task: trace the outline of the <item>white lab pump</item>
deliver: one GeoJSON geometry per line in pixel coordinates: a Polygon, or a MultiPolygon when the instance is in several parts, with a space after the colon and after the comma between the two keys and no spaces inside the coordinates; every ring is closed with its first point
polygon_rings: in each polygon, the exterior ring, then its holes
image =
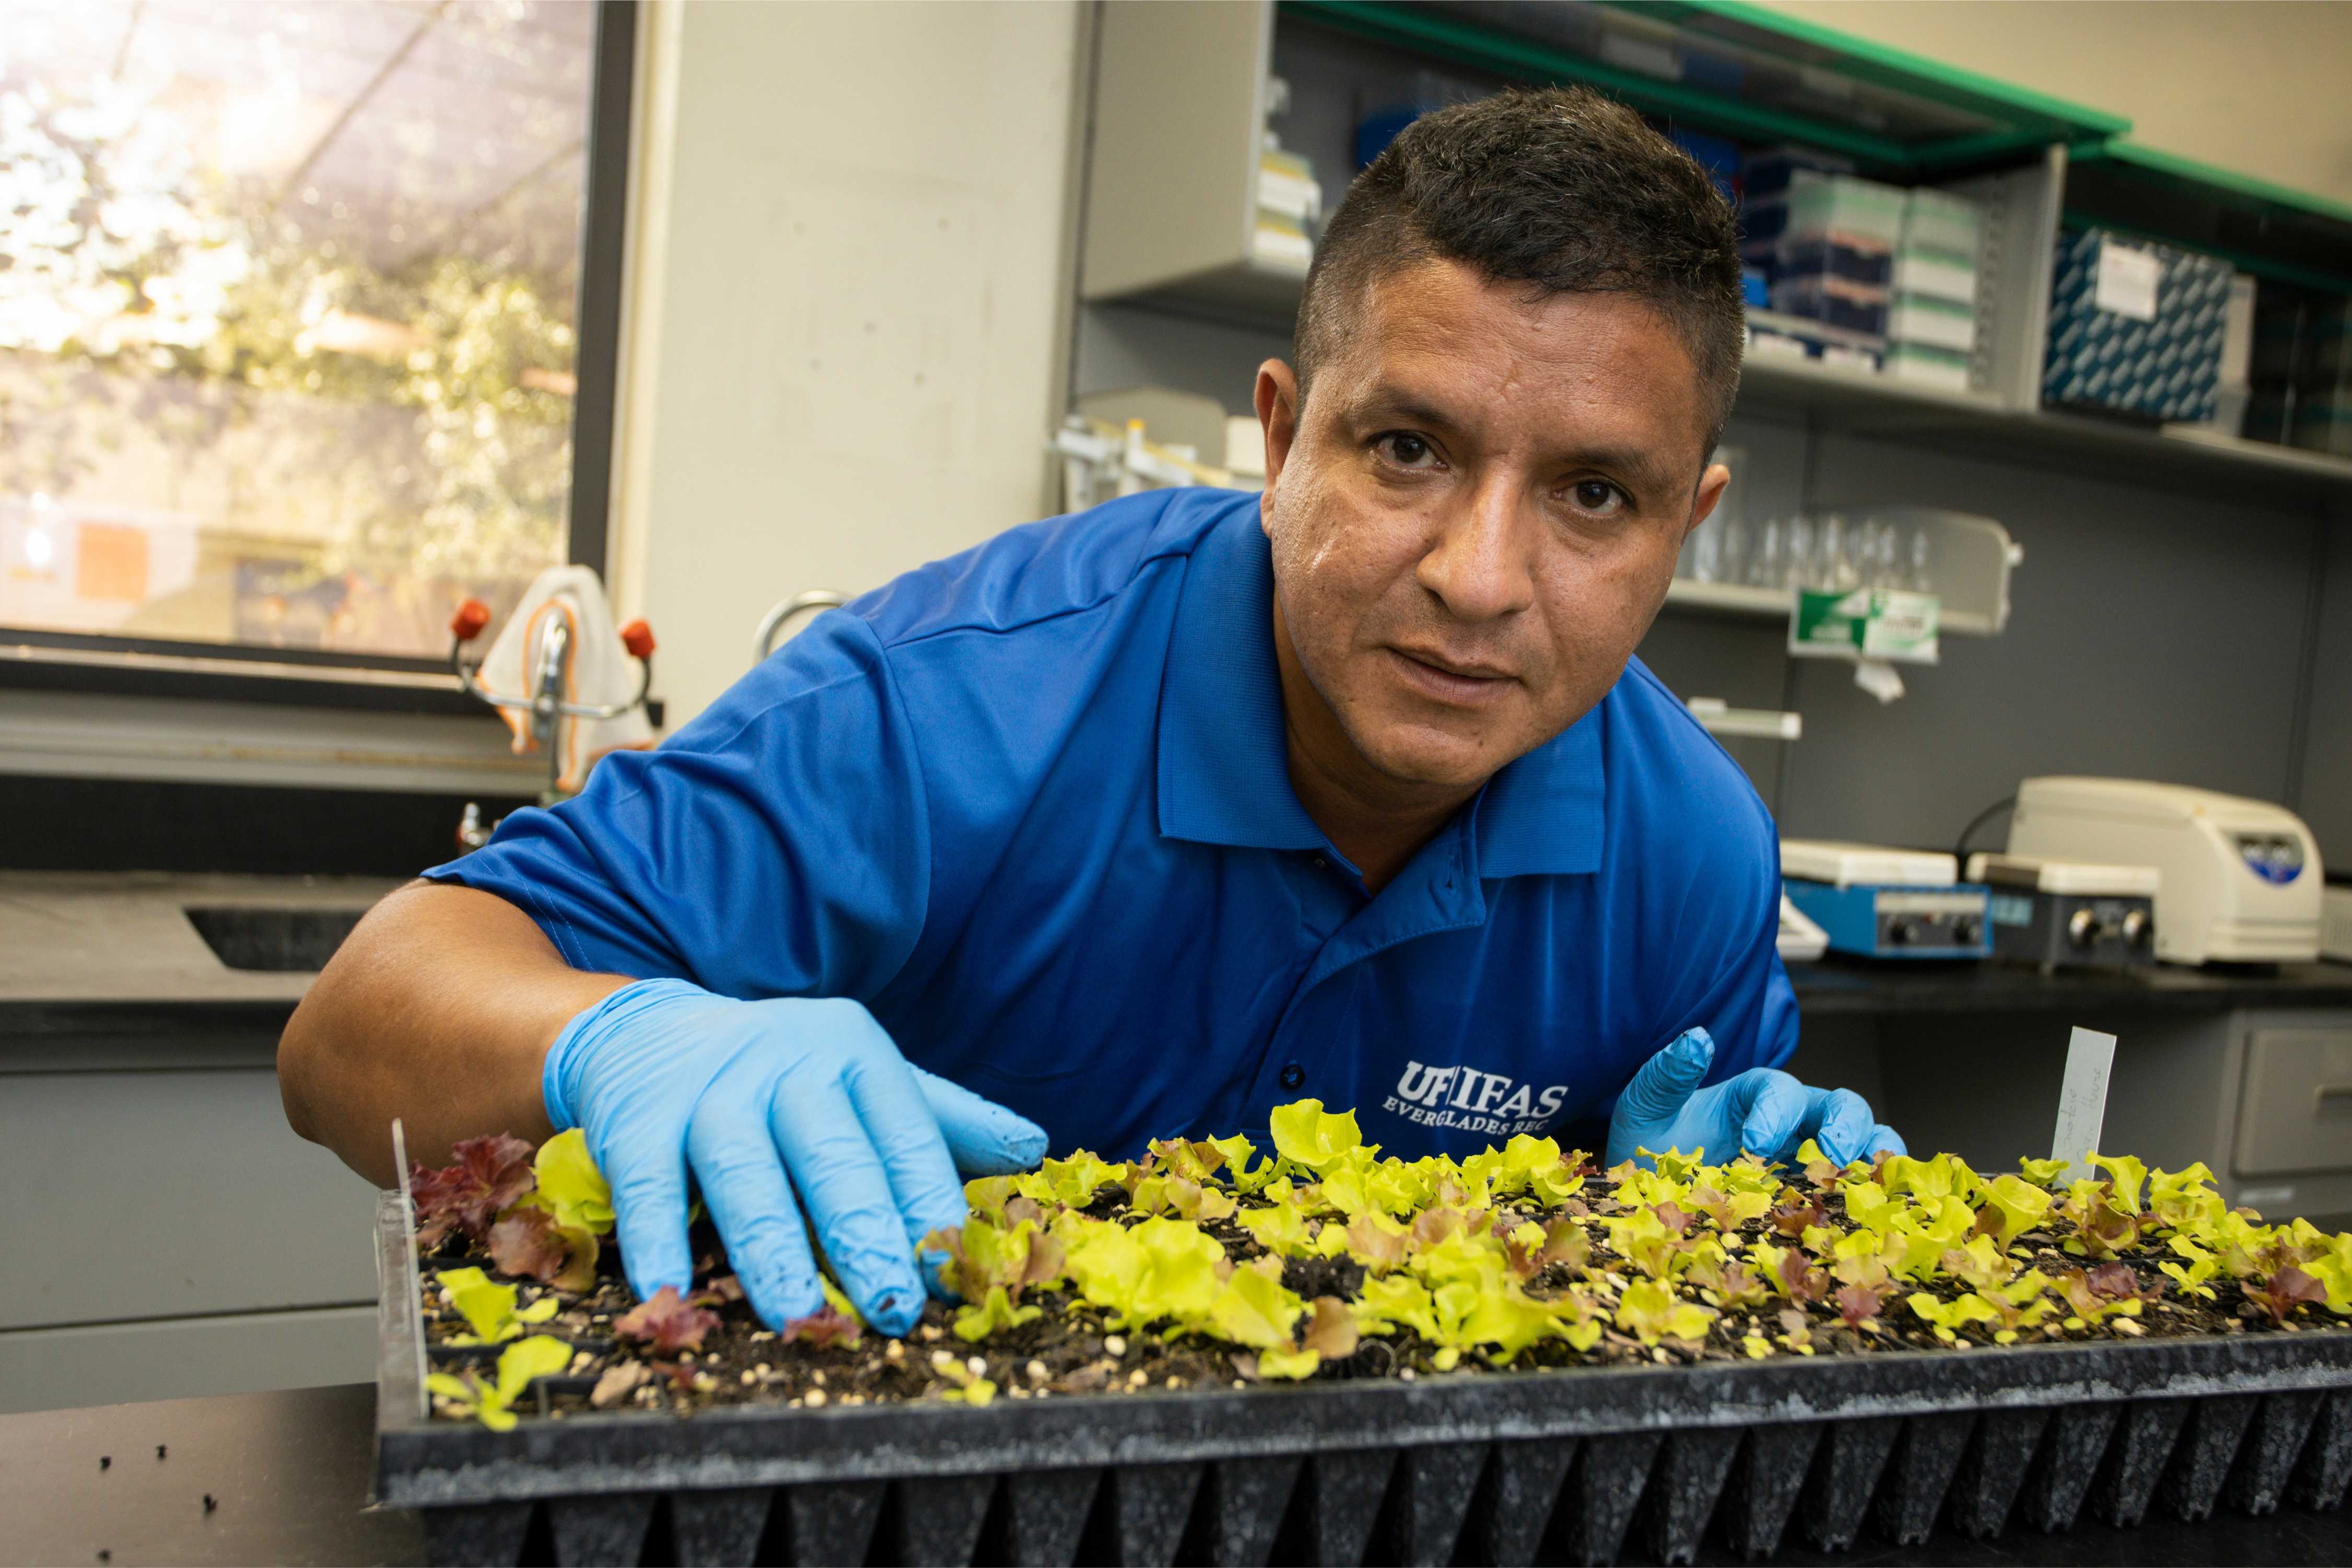
{"type": "Polygon", "coordinates": [[[2324,872],[2316,842],[2301,819],[2276,805],[2200,789],[2147,781],[2051,775],[2021,783],[2007,845],[2011,855],[2155,868],[2160,874],[2156,898],[2156,955],[2162,961],[2190,964],[2212,962],[2309,962],[2318,957],[2324,872]]]}

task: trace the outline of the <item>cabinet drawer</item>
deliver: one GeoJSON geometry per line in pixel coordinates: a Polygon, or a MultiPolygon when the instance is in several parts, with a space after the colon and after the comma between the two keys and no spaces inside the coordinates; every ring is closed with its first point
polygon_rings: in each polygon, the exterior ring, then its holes
{"type": "Polygon", "coordinates": [[[2352,1028],[2287,1029],[2255,1029],[2250,1036],[2235,1145],[2234,1168],[2241,1176],[2352,1169],[2352,1028]]]}
{"type": "Polygon", "coordinates": [[[374,1191],[323,1148],[303,1141],[287,1126],[274,1071],[266,1069],[30,1074],[0,1077],[0,1330],[368,1302],[376,1293],[371,1231],[374,1191]]]}

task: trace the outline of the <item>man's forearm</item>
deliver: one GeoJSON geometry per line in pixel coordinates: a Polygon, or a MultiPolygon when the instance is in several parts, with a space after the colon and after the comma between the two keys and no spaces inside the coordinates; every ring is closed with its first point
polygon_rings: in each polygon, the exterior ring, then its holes
{"type": "Polygon", "coordinates": [[[388,1126],[401,1117],[411,1158],[438,1164],[456,1140],[500,1131],[537,1142],[550,1133],[540,1087],[545,1052],[569,1020],[629,980],[572,969],[529,916],[495,895],[460,887],[418,883],[390,895],[362,921],[323,971],[289,1023],[278,1053],[281,1092],[289,1123],[303,1136],[329,1147],[355,1170],[383,1185],[395,1179],[388,1126]]]}

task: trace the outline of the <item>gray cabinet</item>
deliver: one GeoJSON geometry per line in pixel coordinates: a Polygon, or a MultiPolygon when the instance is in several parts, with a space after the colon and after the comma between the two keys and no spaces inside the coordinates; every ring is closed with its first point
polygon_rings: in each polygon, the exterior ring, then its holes
{"type": "Polygon", "coordinates": [[[302,1141],[286,1125],[271,1058],[274,1033],[237,1042],[193,1040],[175,1050],[166,1030],[134,1053],[86,1038],[43,1048],[19,1036],[0,1058],[0,1412],[355,1381],[373,1375],[374,1276],[370,1237],[374,1190],[322,1148],[302,1141]],[[76,1062],[128,1059],[184,1066],[84,1070],[76,1062]]]}

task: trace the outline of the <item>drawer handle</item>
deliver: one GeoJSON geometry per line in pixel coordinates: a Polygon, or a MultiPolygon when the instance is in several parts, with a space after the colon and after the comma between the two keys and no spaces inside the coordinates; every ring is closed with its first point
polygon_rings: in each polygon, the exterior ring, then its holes
{"type": "Polygon", "coordinates": [[[2315,1111],[2327,1111],[2332,1101],[2341,1104],[2352,1101],[2352,1083],[2325,1083],[2316,1086],[2313,1092],[2315,1111]]]}

